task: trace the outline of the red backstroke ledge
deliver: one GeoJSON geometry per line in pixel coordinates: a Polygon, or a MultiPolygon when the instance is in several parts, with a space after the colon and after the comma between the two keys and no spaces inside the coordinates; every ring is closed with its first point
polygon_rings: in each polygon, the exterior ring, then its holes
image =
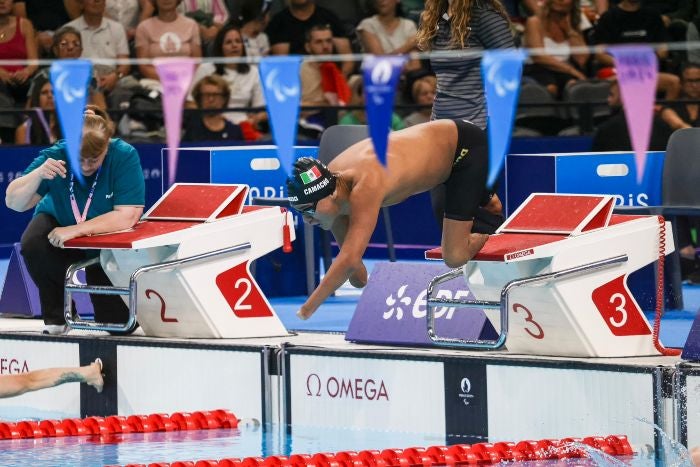
{"type": "Polygon", "coordinates": [[[358,452],[352,451],[343,451],[335,453],[299,454],[288,456],[251,457],[215,460],[182,461],[141,464],[128,464],[123,467],[312,467],[429,467],[435,465],[455,466],[460,465],[488,465],[516,461],[537,461],[588,457],[585,450],[586,446],[594,448],[612,456],[630,456],[635,455],[626,435],[610,435],[581,438],[545,439],[537,441],[529,440],[516,443],[510,442],[482,443],[469,445],[461,444],[449,446],[413,447],[402,449],[367,450],[358,452]]]}

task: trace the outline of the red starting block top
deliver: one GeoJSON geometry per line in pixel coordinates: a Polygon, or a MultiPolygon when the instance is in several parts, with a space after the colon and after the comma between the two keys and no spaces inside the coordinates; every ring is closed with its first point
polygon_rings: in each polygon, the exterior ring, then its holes
{"type": "Polygon", "coordinates": [[[506,221],[498,230],[498,232],[519,232],[568,234],[575,235],[605,227],[608,223],[614,206],[614,201],[611,195],[544,194],[540,193],[533,193],[528,198],[506,221]]]}
{"type": "Polygon", "coordinates": [[[153,220],[167,220],[211,222],[222,218],[241,213],[248,191],[248,185],[186,184],[174,184],[154,205],[144,216],[144,219],[153,220]]]}
{"type": "Polygon", "coordinates": [[[106,249],[130,249],[135,241],[170,233],[186,229],[195,225],[201,224],[201,222],[188,221],[140,221],[131,230],[119,232],[80,237],[70,240],[65,243],[65,248],[106,249]]]}
{"type": "MultiPolygon", "coordinates": [[[[514,254],[569,238],[569,235],[545,233],[530,233],[505,232],[497,234],[491,235],[480,252],[472,259],[476,261],[503,261],[507,259],[509,254],[514,254]]],[[[648,217],[643,215],[612,215],[607,226],[612,226],[637,219],[648,217]]],[[[425,251],[425,258],[431,260],[443,260],[441,247],[439,247],[425,251]]]]}

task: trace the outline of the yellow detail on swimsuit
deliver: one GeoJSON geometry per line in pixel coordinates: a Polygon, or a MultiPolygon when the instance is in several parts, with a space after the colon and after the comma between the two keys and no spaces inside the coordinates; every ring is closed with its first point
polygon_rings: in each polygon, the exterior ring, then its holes
{"type": "Polygon", "coordinates": [[[453,163],[453,167],[454,166],[457,164],[468,154],[469,150],[470,149],[462,149],[459,155],[455,160],[453,163]]]}

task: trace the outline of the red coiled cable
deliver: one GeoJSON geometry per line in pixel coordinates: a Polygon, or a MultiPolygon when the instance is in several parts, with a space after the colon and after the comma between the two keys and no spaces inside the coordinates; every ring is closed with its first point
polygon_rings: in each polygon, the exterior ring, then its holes
{"type": "Polygon", "coordinates": [[[666,356],[676,356],[681,355],[682,351],[678,349],[668,349],[661,344],[659,340],[659,335],[661,320],[663,314],[664,300],[664,272],[665,260],[666,238],[666,226],[664,216],[657,216],[660,225],[659,238],[659,247],[658,270],[657,282],[656,305],[654,322],[653,327],[653,342],[655,347],[660,354],[666,356]]]}

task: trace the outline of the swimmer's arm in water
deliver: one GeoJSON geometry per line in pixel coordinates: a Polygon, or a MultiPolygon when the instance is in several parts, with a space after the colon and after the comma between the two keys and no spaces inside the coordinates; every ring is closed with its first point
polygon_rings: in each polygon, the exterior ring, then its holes
{"type": "Polygon", "coordinates": [[[339,254],[333,262],[319,285],[296,315],[303,319],[308,319],[324,301],[351,277],[362,280],[363,274],[366,282],[366,271],[362,262],[362,258],[376,225],[382,199],[378,194],[382,192],[374,188],[370,189],[358,186],[351,194],[350,203],[351,214],[347,222],[347,228],[339,254]]]}

